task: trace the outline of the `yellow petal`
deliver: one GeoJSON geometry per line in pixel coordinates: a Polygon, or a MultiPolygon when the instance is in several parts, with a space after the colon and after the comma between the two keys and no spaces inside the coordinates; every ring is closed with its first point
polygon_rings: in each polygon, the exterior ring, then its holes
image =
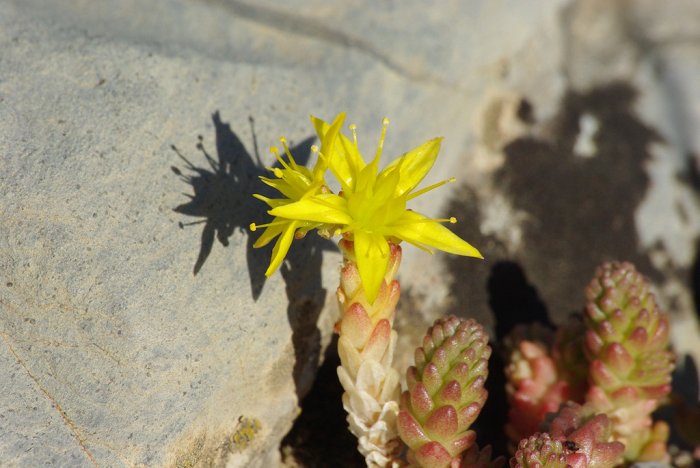
{"type": "Polygon", "coordinates": [[[390,164],[378,175],[378,181],[395,170],[399,170],[400,180],[397,185],[395,195],[399,196],[414,189],[422,180],[432,168],[439,152],[442,138],[435,138],[426,142],[401,156],[390,164]]]}
{"type": "Polygon", "coordinates": [[[374,302],[377,296],[387,269],[389,258],[389,247],[386,238],[380,234],[372,234],[361,231],[353,232],[355,255],[362,283],[367,298],[370,303],[374,302]]]}
{"type": "Polygon", "coordinates": [[[401,181],[399,171],[391,171],[381,179],[377,179],[374,185],[373,190],[374,203],[385,205],[390,198],[396,198],[395,194],[398,188],[398,185],[401,181]]]}
{"type": "Polygon", "coordinates": [[[320,119],[311,115],[311,120],[318,134],[321,145],[320,152],[322,156],[319,157],[313,170],[313,175],[316,180],[322,179],[328,167],[329,159],[329,154],[333,152],[339,133],[345,118],[345,113],[341,112],[336,117],[330,126],[320,119]]]}
{"type": "Polygon", "coordinates": [[[293,188],[289,183],[282,179],[272,179],[260,176],[262,182],[278,191],[283,194],[286,198],[290,199],[294,199],[298,198],[298,191],[293,188]]]}
{"type": "Polygon", "coordinates": [[[289,249],[294,236],[295,231],[299,221],[291,221],[285,228],[283,232],[278,239],[273,249],[272,254],[271,261],[269,266],[265,273],[268,278],[273,274],[283,261],[289,249]]]}
{"type": "Polygon", "coordinates": [[[277,178],[273,179],[262,176],[260,178],[264,183],[274,188],[290,199],[298,199],[311,189],[313,188],[313,181],[311,173],[304,167],[299,167],[305,171],[287,170],[283,170],[283,178],[277,178]]]}
{"type": "MultiPolygon", "coordinates": [[[[262,247],[266,245],[273,239],[277,236],[281,234],[286,228],[288,224],[274,224],[266,228],[256,241],[253,246],[254,248],[258,248],[262,247]]],[[[273,223],[280,221],[280,218],[274,218],[273,223]]]]}
{"type": "Polygon", "coordinates": [[[374,188],[378,172],[378,160],[376,157],[372,162],[364,167],[358,174],[352,191],[356,192],[367,191],[372,192],[374,188]]]}
{"type": "Polygon", "coordinates": [[[357,147],[348,138],[341,134],[336,143],[335,148],[331,153],[329,159],[329,168],[340,183],[342,190],[346,192],[353,191],[360,173],[366,164],[357,147]]]}
{"type": "Polygon", "coordinates": [[[345,199],[334,194],[320,194],[281,206],[277,207],[269,211],[269,214],[288,219],[292,219],[322,223],[327,224],[349,224],[352,220],[347,211],[347,203],[345,199]]]}
{"type": "Polygon", "coordinates": [[[260,194],[253,194],[253,197],[264,202],[270,206],[272,208],[282,205],[289,203],[289,199],[272,199],[264,196],[260,194]]]}
{"type": "Polygon", "coordinates": [[[433,221],[418,213],[411,211],[406,211],[401,218],[391,225],[387,227],[386,234],[391,235],[411,243],[433,247],[452,254],[481,258],[483,257],[478,250],[455,234],[445,226],[435,221],[433,221]]]}
{"type": "Polygon", "coordinates": [[[330,125],[323,120],[315,116],[310,115],[310,119],[316,131],[318,139],[322,142],[331,125],[339,121],[340,121],[341,125],[344,120],[346,115],[345,112],[340,112],[334,119],[332,124],[330,125]]]}
{"type": "Polygon", "coordinates": [[[366,165],[359,151],[354,142],[341,133],[337,133],[337,139],[331,142],[329,138],[327,145],[322,145],[327,136],[332,137],[331,127],[336,124],[341,115],[344,119],[345,114],[341,113],[334,121],[333,125],[329,125],[322,120],[312,116],[311,120],[322,143],[321,151],[325,156],[328,161],[329,168],[340,183],[342,190],[346,192],[354,190],[355,183],[360,172],[366,165]]]}

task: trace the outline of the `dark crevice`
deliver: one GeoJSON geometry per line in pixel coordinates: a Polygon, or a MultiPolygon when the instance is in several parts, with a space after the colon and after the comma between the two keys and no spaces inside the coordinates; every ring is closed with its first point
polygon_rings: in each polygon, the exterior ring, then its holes
{"type": "Polygon", "coordinates": [[[336,369],[341,364],[337,352],[337,337],[336,335],[327,349],[324,362],[319,370],[313,387],[301,403],[301,414],[297,419],[292,429],[284,438],[281,445],[283,458],[292,459],[304,467],[322,467],[359,468],[367,466],[357,450],[357,439],[349,432],[345,412],[342,405],[342,396],[343,390],[338,380],[336,369]]]}

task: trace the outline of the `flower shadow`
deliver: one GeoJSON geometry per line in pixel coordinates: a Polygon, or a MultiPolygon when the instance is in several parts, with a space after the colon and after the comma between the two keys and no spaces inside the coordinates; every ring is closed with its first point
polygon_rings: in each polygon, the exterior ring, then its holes
{"type": "MultiPolygon", "coordinates": [[[[216,134],[216,158],[204,146],[203,137],[199,135],[196,147],[206,161],[205,165],[197,166],[173,145],[172,149],[184,163],[183,169],[171,165],[171,170],[191,187],[193,193],[187,194],[188,200],[172,209],[176,212],[197,219],[191,222],[178,222],[180,229],[203,225],[200,248],[193,269],[194,276],[201,272],[217,241],[226,248],[230,239],[236,232],[246,236],[246,257],[252,298],[256,301],[262,292],[266,278],[264,274],[269,263],[272,245],[257,249],[252,247],[258,235],[251,235],[249,228],[251,222],[263,223],[268,218],[267,205],[252,197],[253,192],[275,198],[275,192],[258,178],[269,173],[260,159],[254,125],[254,119],[250,117],[253,150],[252,155],[228,123],[223,121],[218,110],[211,115],[216,134]]],[[[335,244],[311,233],[306,238],[294,242],[288,256],[280,270],[285,283],[288,302],[287,314],[291,329],[296,360],[293,375],[297,393],[301,399],[311,386],[320,356],[320,333],[316,324],[326,299],[326,290],[322,287],[321,268],[323,251],[338,251],[335,244]]],[[[308,162],[314,137],[308,137],[290,149],[297,162],[304,165],[308,162]]]]}
{"type": "MultiPolygon", "coordinates": [[[[216,158],[204,147],[203,136],[199,135],[196,147],[206,159],[206,166],[195,166],[175,145],[171,147],[185,164],[185,171],[171,165],[171,170],[193,188],[193,194],[185,194],[190,200],[177,206],[173,210],[184,215],[199,218],[195,221],[179,223],[180,228],[203,224],[200,249],[193,268],[194,276],[199,273],[211,253],[216,239],[226,248],[229,244],[229,238],[237,231],[247,236],[247,259],[252,295],[255,300],[259,297],[265,282],[264,272],[267,267],[270,249],[253,249],[254,238],[249,233],[250,222],[264,219],[267,206],[252,197],[253,192],[270,196],[270,189],[259,181],[259,176],[268,173],[260,160],[255,135],[253,118],[249,117],[253,138],[253,158],[240,139],[232,130],[229,124],[221,120],[220,113],[216,110],[212,115],[216,136],[216,158]]],[[[307,163],[314,138],[309,137],[291,149],[301,164],[307,163]]]]}

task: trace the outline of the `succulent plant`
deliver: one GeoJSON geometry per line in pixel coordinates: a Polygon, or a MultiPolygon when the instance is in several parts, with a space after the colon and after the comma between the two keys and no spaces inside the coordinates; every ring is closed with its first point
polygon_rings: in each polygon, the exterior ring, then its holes
{"type": "Polygon", "coordinates": [[[341,310],[341,317],[336,327],[339,333],[338,348],[341,364],[337,370],[339,379],[345,391],[342,398],[350,430],[358,439],[358,448],[369,466],[386,466],[396,462],[401,446],[396,427],[400,389],[398,372],[391,367],[396,341],[396,332],[391,329],[400,292],[399,284],[394,278],[401,259],[401,248],[395,244],[390,244],[389,264],[376,298],[371,304],[367,299],[353,253],[353,242],[342,239],[339,244],[345,258],[337,295],[341,310]]]}
{"type": "Polygon", "coordinates": [[[538,432],[520,441],[514,455],[510,461],[511,468],[566,468],[567,464],[567,460],[564,446],[562,442],[554,439],[547,433],[540,433],[538,432]]]}
{"type": "Polygon", "coordinates": [[[415,352],[415,365],[408,369],[406,378],[408,389],[402,394],[398,422],[399,434],[410,450],[408,459],[417,465],[430,468],[460,466],[463,453],[474,445],[476,434],[468,429],[480,412],[487,396],[484,385],[488,372],[488,359],[491,353],[487,334],[477,322],[451,316],[436,321],[424,338],[423,343],[415,352]]]}
{"type": "Polygon", "coordinates": [[[565,323],[558,328],[551,351],[552,357],[555,361],[560,379],[566,381],[569,385],[569,400],[579,403],[583,403],[588,385],[588,370],[589,364],[585,353],[584,346],[586,327],[581,314],[572,314],[565,323]]]}
{"type": "MultiPolygon", "coordinates": [[[[505,340],[507,366],[505,372],[507,382],[506,389],[510,406],[506,428],[506,433],[513,444],[539,431],[540,425],[546,414],[557,410],[562,402],[569,400],[569,385],[567,381],[560,379],[557,367],[549,352],[553,337],[551,331],[538,324],[517,326],[505,340]]],[[[515,449],[514,444],[511,449],[515,449]]]]}
{"type": "Polygon", "coordinates": [[[578,468],[612,468],[621,462],[625,446],[618,441],[609,442],[611,435],[611,422],[605,414],[591,415],[590,409],[571,402],[562,405],[558,413],[549,415],[544,427],[548,427],[548,433],[537,433],[521,441],[515,454],[509,463],[512,468],[563,468],[567,467],[578,468]]]}
{"type": "Polygon", "coordinates": [[[505,463],[506,459],[502,456],[492,460],[492,447],[489,445],[480,450],[477,444],[473,444],[470,448],[465,451],[462,457],[459,467],[462,468],[501,468],[505,463]]]}
{"type": "Polygon", "coordinates": [[[667,457],[665,443],[662,439],[665,433],[664,424],[652,425],[651,413],[657,408],[661,399],[667,396],[670,391],[671,373],[674,367],[673,356],[668,349],[669,339],[669,321],[667,315],[658,307],[648,281],[629,263],[606,263],[599,268],[586,292],[587,300],[585,319],[588,330],[585,336],[585,351],[589,361],[589,387],[585,401],[596,412],[607,413],[612,423],[613,437],[626,445],[625,456],[626,460],[663,460],[667,457]]]}

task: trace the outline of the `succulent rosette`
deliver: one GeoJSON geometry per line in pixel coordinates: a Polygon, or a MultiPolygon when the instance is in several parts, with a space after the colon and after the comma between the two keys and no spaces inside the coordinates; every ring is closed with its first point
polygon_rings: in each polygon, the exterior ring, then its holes
{"type": "Polygon", "coordinates": [[[537,433],[520,441],[514,456],[510,461],[510,467],[517,468],[611,468],[621,463],[624,450],[624,445],[616,441],[610,441],[612,429],[610,420],[603,414],[592,415],[590,409],[571,402],[562,405],[557,413],[550,413],[544,426],[548,432],[537,433]]]}
{"type": "Polygon", "coordinates": [[[626,445],[625,456],[628,461],[664,460],[668,458],[664,438],[669,433],[665,423],[652,423],[651,414],[670,391],[671,373],[674,367],[674,358],[669,349],[669,320],[667,314],[659,308],[649,282],[629,263],[606,263],[599,268],[586,292],[587,300],[585,319],[588,330],[585,336],[585,351],[589,361],[589,387],[586,397],[586,403],[596,411],[608,414],[612,423],[613,437],[626,445]]]}
{"type": "Polygon", "coordinates": [[[433,468],[459,465],[462,454],[474,444],[476,436],[469,428],[480,412],[488,395],[484,387],[488,372],[488,359],[491,353],[487,334],[477,322],[452,316],[437,321],[428,331],[420,348],[415,352],[415,365],[409,368],[406,375],[408,390],[402,394],[398,425],[401,437],[411,451],[410,456],[419,466],[433,468]]]}
{"type": "Polygon", "coordinates": [[[520,440],[538,432],[546,414],[550,412],[556,412],[560,404],[568,400],[570,394],[568,381],[561,379],[555,360],[550,355],[553,338],[552,331],[539,324],[518,325],[504,340],[507,364],[505,369],[506,383],[506,391],[510,405],[506,433],[512,444],[517,444],[520,440]]]}

